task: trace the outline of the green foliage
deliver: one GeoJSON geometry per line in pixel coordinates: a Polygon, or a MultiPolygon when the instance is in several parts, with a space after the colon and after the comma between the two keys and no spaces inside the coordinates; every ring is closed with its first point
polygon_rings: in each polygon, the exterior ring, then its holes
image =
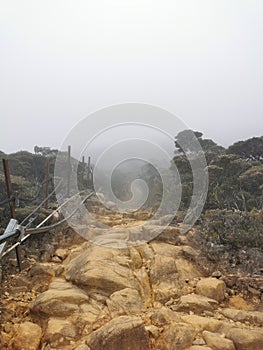
{"type": "MultiPolygon", "coordinates": [[[[14,176],[20,176],[24,177],[29,181],[34,182],[37,178],[40,182],[44,179],[45,173],[45,168],[46,158],[40,155],[35,155],[29,152],[25,151],[21,151],[16,153],[4,156],[1,158],[7,158],[9,163],[10,174],[14,176]]],[[[1,171],[3,169],[1,163],[1,171]]]]}
{"type": "Polygon", "coordinates": [[[231,154],[235,154],[244,159],[252,161],[255,160],[259,161],[263,164],[263,136],[259,137],[254,137],[244,141],[239,141],[230,146],[227,150],[227,153],[231,154]]]}
{"type": "Polygon", "coordinates": [[[253,210],[249,212],[236,212],[217,209],[215,210],[208,210],[202,215],[200,227],[201,229],[203,238],[208,242],[219,245],[222,244],[231,249],[258,248],[263,249],[263,214],[262,210],[253,210]]]}
{"type": "Polygon", "coordinates": [[[175,138],[175,145],[176,149],[175,154],[182,154],[197,153],[203,151],[206,155],[207,161],[209,164],[214,155],[218,155],[224,153],[225,149],[221,146],[217,145],[213,140],[209,139],[203,139],[203,134],[198,131],[194,131],[187,129],[177,134],[175,138]]]}
{"type": "Polygon", "coordinates": [[[260,189],[263,183],[263,164],[256,164],[254,165],[253,165],[244,172],[243,172],[239,175],[239,179],[242,183],[243,184],[243,188],[247,190],[250,190],[255,193],[260,189]]]}
{"type": "Polygon", "coordinates": [[[152,165],[148,163],[148,164],[144,165],[142,169],[141,170],[140,178],[145,181],[149,189],[148,197],[146,203],[145,202],[145,207],[159,207],[160,204],[162,199],[163,189],[163,185],[161,177],[156,168],[152,165]]]}
{"type": "MultiPolygon", "coordinates": [[[[189,130],[185,130],[175,137],[176,155],[173,159],[173,163],[178,168],[182,182],[183,194],[181,209],[186,209],[189,204],[192,195],[193,181],[192,170],[190,166],[189,158],[194,149],[194,139],[198,139],[207,160],[207,168],[209,176],[209,186],[207,200],[205,205],[205,209],[222,209],[248,211],[254,208],[263,209],[263,166],[261,162],[263,158],[262,137],[254,138],[236,143],[228,148],[227,152],[221,147],[217,145],[211,140],[202,138],[202,133],[189,130]],[[188,151],[190,153],[183,153],[183,149],[188,151]],[[184,147],[179,146],[184,144],[184,147]]],[[[198,162],[198,152],[193,155],[197,158],[195,162],[198,162]]]]}

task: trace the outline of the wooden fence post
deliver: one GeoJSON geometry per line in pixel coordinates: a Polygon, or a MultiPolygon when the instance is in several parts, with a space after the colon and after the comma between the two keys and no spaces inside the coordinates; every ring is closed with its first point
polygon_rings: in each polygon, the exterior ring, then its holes
{"type": "MultiPolygon", "coordinates": [[[[3,164],[5,179],[7,190],[7,196],[10,198],[12,194],[12,186],[9,167],[8,161],[7,159],[3,159],[3,164]]],[[[12,201],[9,203],[10,211],[11,218],[16,218],[15,209],[14,201],[12,201]]]]}
{"type": "Polygon", "coordinates": [[[49,187],[49,177],[50,163],[48,158],[46,161],[46,168],[45,185],[45,194],[44,194],[46,199],[44,207],[46,208],[44,209],[48,209],[48,203],[49,187]]]}
{"type": "Polygon", "coordinates": [[[72,171],[71,166],[71,147],[69,144],[68,148],[68,152],[67,167],[67,195],[69,198],[70,194],[70,190],[71,176],[71,169],[72,171]]]}
{"type": "MultiPolygon", "coordinates": [[[[7,159],[3,159],[3,165],[5,177],[6,184],[7,190],[7,196],[10,198],[12,194],[12,186],[9,167],[8,161],[7,159]]],[[[20,248],[18,245],[16,248],[16,256],[19,269],[20,273],[22,271],[22,267],[21,256],[20,248]]],[[[11,219],[12,218],[15,219],[16,217],[14,200],[9,203],[11,219]]]]}

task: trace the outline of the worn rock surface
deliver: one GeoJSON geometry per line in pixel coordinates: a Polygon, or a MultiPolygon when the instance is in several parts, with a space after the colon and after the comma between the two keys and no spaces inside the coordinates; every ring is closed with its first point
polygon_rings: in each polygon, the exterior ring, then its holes
{"type": "Polygon", "coordinates": [[[211,277],[213,278],[203,278],[197,283],[196,288],[196,293],[218,301],[223,301],[225,297],[226,290],[226,286],[224,282],[224,281],[211,277]]]}
{"type": "Polygon", "coordinates": [[[164,327],[164,330],[161,335],[157,343],[158,347],[164,350],[171,350],[175,349],[182,350],[187,349],[192,343],[194,339],[195,335],[195,328],[184,323],[175,323],[173,322],[169,325],[164,327]]]}
{"type": "Polygon", "coordinates": [[[103,326],[99,329],[91,333],[91,334],[86,341],[86,343],[91,350],[95,350],[99,349],[104,350],[127,349],[142,350],[150,350],[149,338],[143,322],[139,317],[121,316],[112,320],[103,326]]]}
{"type": "Polygon", "coordinates": [[[45,337],[46,341],[54,343],[57,341],[59,344],[60,340],[67,339],[75,338],[77,333],[77,331],[75,325],[71,322],[67,320],[65,320],[61,318],[50,318],[48,322],[47,328],[46,330],[45,337]]]}
{"type": "Polygon", "coordinates": [[[173,310],[178,311],[189,312],[193,312],[197,314],[200,314],[205,311],[213,311],[214,308],[218,307],[218,303],[216,300],[208,298],[204,296],[195,294],[189,294],[181,297],[178,303],[173,306],[172,307],[173,310]]]}
{"type": "Polygon", "coordinates": [[[17,325],[15,325],[15,332],[13,340],[11,344],[12,349],[17,350],[38,350],[42,335],[42,330],[38,325],[31,322],[25,322],[17,325]]]}
{"type": "MultiPolygon", "coordinates": [[[[263,319],[261,310],[253,310],[256,306],[252,298],[249,305],[242,296],[234,295],[231,287],[239,280],[237,276],[225,276],[215,270],[212,277],[207,276],[199,249],[190,245],[194,232],[181,236],[179,225],[171,225],[157,239],[134,246],[128,246],[120,230],[110,234],[102,228],[87,224],[84,229],[92,236],[96,236],[101,245],[93,244],[87,241],[74,241],[69,245],[56,246],[48,262],[34,262],[19,275],[10,277],[9,283],[3,293],[3,305],[1,337],[1,349],[28,350],[157,350],[263,350],[263,319]],[[109,247],[110,243],[115,242],[115,248],[109,247]]],[[[124,216],[107,211],[106,215],[102,208],[97,208],[95,202],[93,210],[103,216],[105,223],[115,228],[127,228],[141,223],[149,218],[149,213],[143,212],[124,216]]],[[[138,226],[137,234],[139,238],[143,230],[138,226]]],[[[146,228],[147,232],[155,229],[153,225],[146,228]]],[[[161,225],[161,220],[157,220],[156,227],[161,225]]],[[[260,286],[253,285],[254,289],[260,290],[260,286]]]]}
{"type": "Polygon", "coordinates": [[[235,346],[232,340],[228,339],[227,339],[220,334],[214,333],[212,333],[208,331],[204,331],[202,334],[205,341],[208,346],[215,350],[235,350],[235,346]]]}
{"type": "Polygon", "coordinates": [[[222,314],[226,317],[233,320],[233,321],[246,322],[260,326],[263,326],[263,314],[262,312],[254,311],[247,311],[234,309],[230,308],[226,308],[221,311],[222,314]]]}
{"type": "Polygon", "coordinates": [[[263,338],[262,330],[252,330],[237,328],[231,328],[226,334],[227,337],[233,341],[237,350],[262,350],[263,338]]]}
{"type": "Polygon", "coordinates": [[[31,310],[34,312],[43,313],[47,315],[56,316],[67,316],[79,310],[79,306],[84,303],[88,302],[89,298],[87,294],[86,294],[78,288],[69,283],[62,279],[56,279],[50,284],[50,288],[46,291],[40,294],[31,305],[31,310]]]}

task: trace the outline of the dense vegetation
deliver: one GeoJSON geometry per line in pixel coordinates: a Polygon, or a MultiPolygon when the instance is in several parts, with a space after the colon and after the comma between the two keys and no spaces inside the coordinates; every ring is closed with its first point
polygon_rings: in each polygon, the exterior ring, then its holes
{"type": "MultiPolygon", "coordinates": [[[[182,188],[182,195],[180,211],[185,211],[189,206],[193,192],[193,174],[189,160],[192,157],[198,160],[200,151],[204,152],[209,179],[208,192],[202,216],[198,222],[201,235],[199,239],[204,239],[204,244],[216,246],[222,245],[224,249],[259,248],[263,250],[263,137],[254,137],[245,141],[238,141],[226,149],[218,145],[212,140],[203,138],[202,133],[186,130],[179,133],[175,138],[175,154],[171,163],[171,171],[176,166],[179,172],[182,188]],[[197,141],[202,148],[198,146],[197,141]]],[[[145,171],[144,178],[150,182],[151,190],[151,195],[148,199],[148,205],[150,206],[161,198],[161,179],[150,166],[145,171]]]]}
{"type": "MultiPolygon", "coordinates": [[[[200,163],[208,170],[209,182],[207,197],[202,215],[199,221],[200,231],[204,240],[211,243],[224,245],[226,249],[241,249],[241,247],[252,247],[263,249],[263,136],[237,142],[226,149],[216,144],[213,140],[204,138],[201,132],[194,132],[190,130],[184,130],[175,136],[175,153],[171,163],[170,172],[177,168],[182,186],[182,197],[180,207],[180,213],[188,209],[191,200],[193,189],[193,176],[189,158],[199,158],[200,152],[204,152],[207,164],[200,163]]],[[[12,175],[13,191],[22,198],[33,198],[39,189],[38,185],[45,179],[46,159],[50,159],[51,175],[54,168],[55,157],[57,152],[48,148],[38,148],[36,155],[23,151],[8,156],[1,152],[1,158],[8,158],[10,169],[12,175]]],[[[130,185],[133,180],[139,177],[146,181],[150,189],[146,206],[153,208],[159,205],[162,197],[163,187],[161,176],[152,165],[144,164],[134,161],[131,166],[126,168],[126,172],[118,169],[115,172],[111,182],[114,194],[121,200],[128,200],[131,196],[130,185]]],[[[1,162],[0,169],[0,201],[6,197],[6,192],[3,171],[1,162]]],[[[108,174],[104,169],[99,176],[106,182],[108,174]]],[[[8,209],[1,207],[0,212],[1,216],[8,213],[8,209]]],[[[20,200],[19,207],[28,205],[27,201],[20,200]]],[[[80,177],[85,170],[79,165],[78,173],[80,177]]],[[[170,193],[169,201],[174,201],[174,194],[170,193]]],[[[41,195],[43,195],[43,189],[41,189],[41,195]]],[[[81,188],[86,184],[82,183],[81,188]]]]}
{"type": "MultiPolygon", "coordinates": [[[[197,138],[202,148],[206,158],[209,178],[209,189],[205,209],[225,209],[232,210],[249,211],[253,209],[263,209],[263,137],[257,137],[244,141],[238,142],[226,149],[217,145],[211,140],[202,138],[202,135],[199,131],[194,133],[197,138]]],[[[183,209],[187,208],[192,191],[192,173],[188,159],[186,155],[182,150],[180,144],[183,144],[185,137],[186,139],[189,131],[183,131],[177,135],[175,143],[176,151],[173,161],[179,170],[182,181],[184,193],[182,204],[183,209]]]]}

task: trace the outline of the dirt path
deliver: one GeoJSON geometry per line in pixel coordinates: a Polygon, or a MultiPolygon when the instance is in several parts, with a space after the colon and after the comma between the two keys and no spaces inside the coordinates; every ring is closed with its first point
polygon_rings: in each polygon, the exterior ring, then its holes
{"type": "MultiPolygon", "coordinates": [[[[1,339],[1,349],[32,350],[42,349],[89,350],[145,350],[149,349],[162,350],[188,349],[195,350],[251,350],[263,350],[263,312],[256,311],[260,298],[260,286],[252,291],[253,298],[245,300],[235,287],[242,276],[227,276],[211,269],[211,265],[201,254],[197,246],[191,246],[194,239],[194,230],[183,236],[176,224],[168,226],[157,239],[132,246],[125,241],[129,228],[137,228],[140,235],[141,226],[150,214],[146,212],[141,212],[134,215],[121,215],[103,210],[93,201],[93,211],[104,223],[115,230],[99,227],[90,221],[83,229],[97,244],[85,240],[77,235],[73,235],[71,230],[54,234],[50,242],[49,253],[43,258],[45,251],[32,257],[34,250],[40,252],[40,247],[27,251],[25,268],[21,274],[14,273],[2,282],[1,339]]],[[[155,227],[151,226],[147,230],[153,230],[162,223],[155,222],[155,227]]]]}

